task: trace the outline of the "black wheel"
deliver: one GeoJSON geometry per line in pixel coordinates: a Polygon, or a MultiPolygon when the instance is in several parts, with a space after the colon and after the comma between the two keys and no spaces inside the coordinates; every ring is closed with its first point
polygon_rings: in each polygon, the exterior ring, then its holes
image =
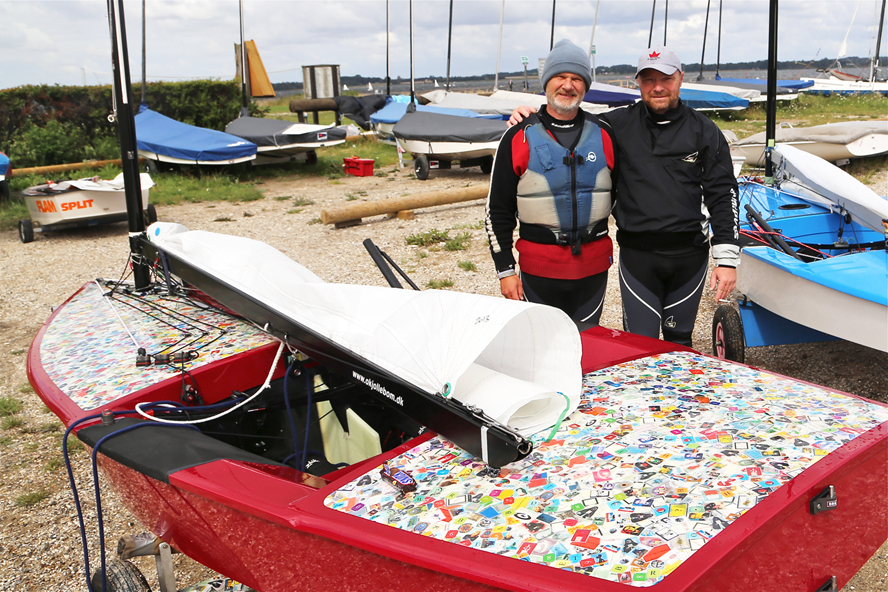
{"type": "Polygon", "coordinates": [[[32,242],[34,239],[34,233],[32,221],[29,219],[20,219],[19,222],[19,234],[21,242],[26,243],[32,242]]]}
{"type": "Polygon", "coordinates": [[[490,174],[492,169],[493,161],[493,156],[487,156],[483,161],[480,166],[482,173],[486,174],[490,174]]]}
{"type": "MultiPolygon", "coordinates": [[[[114,559],[106,564],[106,592],[152,592],[145,578],[136,566],[128,561],[120,559],[114,559]]],[[[92,592],[102,592],[102,578],[101,569],[97,569],[93,575],[91,581],[92,592]]]]}
{"type": "Polygon", "coordinates": [[[306,164],[311,165],[318,163],[318,157],[316,151],[312,150],[306,153],[306,164]]]}
{"type": "Polygon", "coordinates": [[[745,337],[740,316],[735,307],[728,305],[721,305],[716,310],[713,317],[712,334],[712,344],[713,352],[717,357],[743,363],[745,359],[745,337]]]}
{"type": "Polygon", "coordinates": [[[148,204],[145,210],[145,214],[147,225],[150,225],[157,221],[157,215],[155,207],[153,204],[148,204]]]}
{"type": "Polygon", "coordinates": [[[414,166],[415,174],[416,178],[420,180],[424,180],[428,179],[430,168],[429,161],[425,155],[417,155],[414,160],[414,166]]]}
{"type": "Polygon", "coordinates": [[[158,174],[158,168],[157,161],[149,159],[146,159],[146,170],[149,174],[154,175],[158,174]]]}
{"type": "Polygon", "coordinates": [[[0,202],[8,202],[10,197],[9,190],[8,180],[2,180],[4,181],[0,181],[0,202]]]}

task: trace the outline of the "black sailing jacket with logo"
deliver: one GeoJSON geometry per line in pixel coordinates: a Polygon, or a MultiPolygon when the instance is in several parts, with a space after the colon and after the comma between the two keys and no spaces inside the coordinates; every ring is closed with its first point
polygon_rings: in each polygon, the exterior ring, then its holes
{"type": "Polygon", "coordinates": [[[712,254],[718,263],[735,266],[739,260],[738,207],[738,188],[727,143],[719,128],[710,120],[682,103],[662,116],[653,115],[641,101],[631,106],[614,110],[600,116],[611,124],[617,139],[619,172],[616,176],[614,214],[619,229],[618,242],[623,246],[648,250],[670,250],[706,246],[710,222],[712,254]]]}

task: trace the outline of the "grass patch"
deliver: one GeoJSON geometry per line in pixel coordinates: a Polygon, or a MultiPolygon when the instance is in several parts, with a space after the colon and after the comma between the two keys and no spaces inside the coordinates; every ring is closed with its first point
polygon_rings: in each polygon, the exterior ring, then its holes
{"type": "Polygon", "coordinates": [[[476,272],[477,268],[476,264],[472,261],[459,261],[458,264],[459,268],[465,271],[476,272]]]}
{"type": "Polygon", "coordinates": [[[40,491],[29,492],[15,498],[15,504],[20,507],[28,507],[33,506],[48,498],[50,494],[45,490],[38,490],[40,491]]]}
{"type": "Polygon", "coordinates": [[[21,412],[23,405],[21,401],[12,397],[0,397],[0,417],[6,417],[14,415],[21,412]]]}
{"type": "Polygon", "coordinates": [[[67,438],[67,443],[66,447],[69,455],[77,454],[85,451],[85,447],[82,442],[75,437],[67,438]]]}
{"type": "Polygon", "coordinates": [[[302,197],[294,199],[293,205],[299,207],[303,207],[313,205],[315,202],[312,200],[302,197]]]}
{"type": "Polygon", "coordinates": [[[34,392],[33,387],[29,384],[31,383],[25,383],[21,385],[20,385],[17,390],[20,393],[25,394],[32,393],[34,392]]]}
{"type": "Polygon", "coordinates": [[[8,436],[4,436],[0,437],[0,447],[4,447],[8,446],[12,444],[12,438],[8,436]]]}
{"type": "Polygon", "coordinates": [[[231,222],[235,221],[231,218],[227,216],[222,216],[224,217],[219,217],[214,219],[213,221],[216,222],[231,222]]]}
{"type": "Polygon", "coordinates": [[[484,229],[484,220],[479,220],[474,223],[459,224],[452,227],[455,229],[478,230],[484,229]]]}
{"type": "Polygon", "coordinates": [[[292,196],[278,196],[273,198],[276,201],[285,201],[292,198],[292,196]]]}
{"type": "Polygon", "coordinates": [[[427,232],[411,235],[405,238],[406,244],[410,245],[426,247],[439,243],[451,240],[448,231],[442,231],[435,229],[433,229],[427,232]]]}
{"type": "Polygon", "coordinates": [[[312,225],[317,224],[321,224],[322,222],[321,218],[319,216],[308,221],[307,224],[312,225]]]}
{"type": "Polygon", "coordinates": [[[285,213],[290,214],[297,214],[302,212],[303,210],[303,208],[294,208],[289,210],[285,213]]]}
{"type": "Polygon", "coordinates": [[[436,280],[434,279],[429,281],[426,285],[427,288],[432,289],[442,289],[451,287],[455,284],[451,279],[447,278],[436,280]]]}
{"type": "Polygon", "coordinates": [[[467,249],[471,241],[471,233],[465,232],[445,242],[443,248],[447,251],[458,251],[467,249]]]}
{"type": "Polygon", "coordinates": [[[27,350],[23,349],[19,349],[15,350],[10,351],[10,355],[20,355],[26,353],[27,350]]]}
{"type": "Polygon", "coordinates": [[[25,424],[25,420],[19,417],[13,416],[8,416],[3,418],[0,422],[0,429],[4,430],[8,430],[20,427],[25,424]]]}
{"type": "Polygon", "coordinates": [[[356,195],[350,193],[346,193],[345,196],[346,201],[354,201],[359,199],[360,198],[356,195]]]}
{"type": "Polygon", "coordinates": [[[64,466],[64,460],[60,457],[54,457],[48,461],[45,466],[45,470],[51,472],[55,471],[64,466]]]}

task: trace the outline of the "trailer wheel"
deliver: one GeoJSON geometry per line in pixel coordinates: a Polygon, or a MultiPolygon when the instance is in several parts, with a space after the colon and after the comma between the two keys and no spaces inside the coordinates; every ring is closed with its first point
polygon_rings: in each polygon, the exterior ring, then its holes
{"type": "Polygon", "coordinates": [[[149,203],[145,210],[145,213],[147,225],[150,225],[157,222],[157,215],[155,206],[149,203]]]}
{"type": "Polygon", "coordinates": [[[486,156],[480,165],[482,173],[486,174],[490,174],[492,170],[493,160],[493,156],[486,156]]]}
{"type": "Polygon", "coordinates": [[[424,180],[428,179],[430,168],[429,161],[425,155],[417,155],[414,160],[414,166],[415,174],[416,178],[420,180],[424,180]]]}
{"type": "Polygon", "coordinates": [[[21,242],[26,243],[32,242],[34,239],[34,233],[32,221],[29,219],[20,219],[19,222],[19,235],[21,242]]]}
{"type": "MultiPolygon", "coordinates": [[[[106,564],[106,592],[152,592],[144,576],[135,565],[128,561],[120,559],[114,559],[106,564]]],[[[94,572],[91,581],[92,592],[102,592],[102,579],[101,568],[94,572]]]]}
{"type": "Polygon", "coordinates": [[[721,305],[716,310],[713,317],[712,334],[712,346],[713,352],[717,357],[742,363],[745,361],[745,337],[739,312],[731,305],[721,305]]]}
{"type": "Polygon", "coordinates": [[[2,180],[0,183],[0,202],[5,202],[9,201],[10,197],[9,189],[8,180],[2,180]]]}
{"type": "Polygon", "coordinates": [[[310,165],[317,164],[318,160],[317,152],[313,150],[306,152],[306,164],[310,165]]]}
{"type": "Polygon", "coordinates": [[[157,161],[150,159],[146,159],[145,163],[146,167],[146,172],[152,175],[158,175],[158,170],[157,161]]]}

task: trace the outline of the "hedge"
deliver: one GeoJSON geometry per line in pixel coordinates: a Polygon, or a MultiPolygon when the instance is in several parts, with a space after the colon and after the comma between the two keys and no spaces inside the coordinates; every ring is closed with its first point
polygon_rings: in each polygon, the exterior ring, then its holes
{"type": "MultiPolygon", "coordinates": [[[[112,112],[112,90],[110,86],[75,86],[44,85],[18,87],[0,91],[0,150],[9,156],[15,168],[50,165],[84,161],[119,158],[116,129],[107,119],[112,112]]],[[[148,83],[146,100],[151,109],[177,120],[196,126],[221,130],[239,114],[241,103],[240,87],[234,81],[214,81],[202,80],[171,83],[162,82],[148,83]]],[[[137,102],[141,96],[141,83],[133,86],[133,95],[137,102]]],[[[250,110],[254,115],[261,110],[251,103],[250,110]]]]}

